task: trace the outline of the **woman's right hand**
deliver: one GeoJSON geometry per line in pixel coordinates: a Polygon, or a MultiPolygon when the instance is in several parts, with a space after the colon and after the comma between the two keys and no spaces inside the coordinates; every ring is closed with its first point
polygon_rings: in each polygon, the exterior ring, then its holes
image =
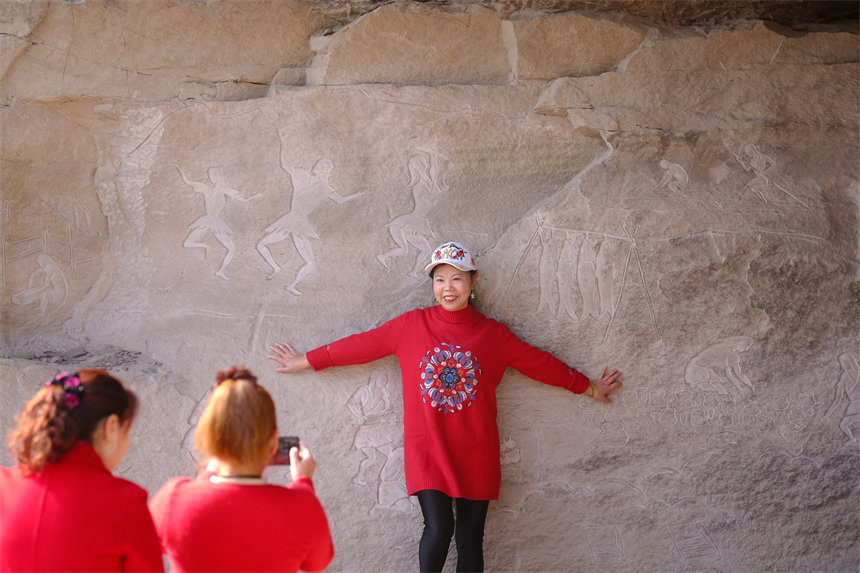
{"type": "Polygon", "coordinates": [[[277,362],[283,366],[275,369],[277,373],[293,373],[298,372],[308,367],[309,363],[306,356],[295,351],[289,344],[281,343],[269,347],[274,354],[267,357],[277,362]]]}
{"type": "Polygon", "coordinates": [[[294,482],[303,477],[312,478],[316,465],[316,461],[309,449],[302,443],[297,447],[292,447],[289,453],[290,457],[290,470],[292,479],[294,482]]]}

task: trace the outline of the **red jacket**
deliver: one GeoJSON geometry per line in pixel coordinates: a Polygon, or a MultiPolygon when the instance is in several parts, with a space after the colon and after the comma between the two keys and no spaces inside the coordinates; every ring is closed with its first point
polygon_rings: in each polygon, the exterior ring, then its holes
{"type": "Polygon", "coordinates": [[[57,463],[48,463],[39,475],[24,476],[19,468],[0,467],[0,571],[85,571],[92,572],[115,571],[164,571],[157,535],[147,506],[147,492],[135,483],[113,476],[90,445],[79,442],[57,463]]]}
{"type": "Polygon", "coordinates": [[[453,313],[436,306],[410,311],[372,330],[350,336],[309,352],[307,358],[314,370],[343,365],[365,363],[393,354],[399,361],[403,386],[404,416],[404,454],[407,492],[411,495],[425,489],[439,490],[450,496],[477,500],[498,499],[501,479],[499,434],[497,424],[496,389],[506,369],[511,367],[536,380],[582,394],[588,387],[588,379],[550,354],[520,340],[503,324],[484,316],[471,306],[453,313]]]}
{"type": "Polygon", "coordinates": [[[316,496],[311,479],[302,478],[286,487],[267,484],[255,485],[211,482],[209,473],[202,473],[197,479],[172,478],[156,493],[151,503],[151,511],[172,572],[202,571],[213,572],[236,571],[323,571],[333,559],[334,551],[326,515],[316,496]]]}

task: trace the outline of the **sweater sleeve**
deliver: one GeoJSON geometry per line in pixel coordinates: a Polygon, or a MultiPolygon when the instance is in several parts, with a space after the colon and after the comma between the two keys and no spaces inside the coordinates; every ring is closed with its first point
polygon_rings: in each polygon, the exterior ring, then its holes
{"type": "Polygon", "coordinates": [[[165,570],[161,556],[161,547],[151,515],[147,507],[147,494],[145,490],[140,490],[130,502],[123,512],[125,523],[127,546],[123,562],[123,570],[133,572],[160,572],[165,570]]]}
{"type": "Polygon", "coordinates": [[[313,573],[322,571],[332,562],[334,555],[333,542],[324,509],[316,496],[312,480],[309,478],[303,477],[287,486],[291,489],[306,492],[306,505],[302,508],[301,513],[310,544],[307,553],[300,566],[301,570],[313,573]]]}
{"type": "Polygon", "coordinates": [[[307,357],[309,363],[315,371],[335,366],[341,366],[367,363],[395,353],[407,321],[407,313],[391,320],[374,329],[346,337],[308,352],[307,357]]]}
{"type": "Polygon", "coordinates": [[[502,335],[505,343],[506,352],[509,357],[509,365],[526,376],[543,383],[563,388],[578,394],[584,393],[588,389],[589,381],[588,377],[568,365],[550,353],[540,349],[521,340],[506,326],[499,323],[504,331],[502,335]]]}

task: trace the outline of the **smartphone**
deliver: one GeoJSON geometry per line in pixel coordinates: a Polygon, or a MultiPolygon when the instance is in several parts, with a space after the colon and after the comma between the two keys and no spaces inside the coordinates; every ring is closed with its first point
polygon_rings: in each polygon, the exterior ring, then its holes
{"type": "Polygon", "coordinates": [[[278,447],[272,461],[272,465],[290,465],[290,458],[289,453],[292,447],[299,447],[299,438],[295,436],[280,436],[278,440],[278,447]]]}

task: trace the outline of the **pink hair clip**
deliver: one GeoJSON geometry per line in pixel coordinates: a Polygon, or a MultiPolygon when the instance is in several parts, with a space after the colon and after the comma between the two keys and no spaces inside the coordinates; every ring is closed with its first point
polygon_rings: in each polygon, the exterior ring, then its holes
{"type": "Polygon", "coordinates": [[[54,377],[51,381],[46,382],[45,387],[49,387],[54,385],[62,387],[64,391],[67,406],[71,409],[79,405],[85,388],[77,374],[71,374],[67,372],[61,372],[54,377]]]}

